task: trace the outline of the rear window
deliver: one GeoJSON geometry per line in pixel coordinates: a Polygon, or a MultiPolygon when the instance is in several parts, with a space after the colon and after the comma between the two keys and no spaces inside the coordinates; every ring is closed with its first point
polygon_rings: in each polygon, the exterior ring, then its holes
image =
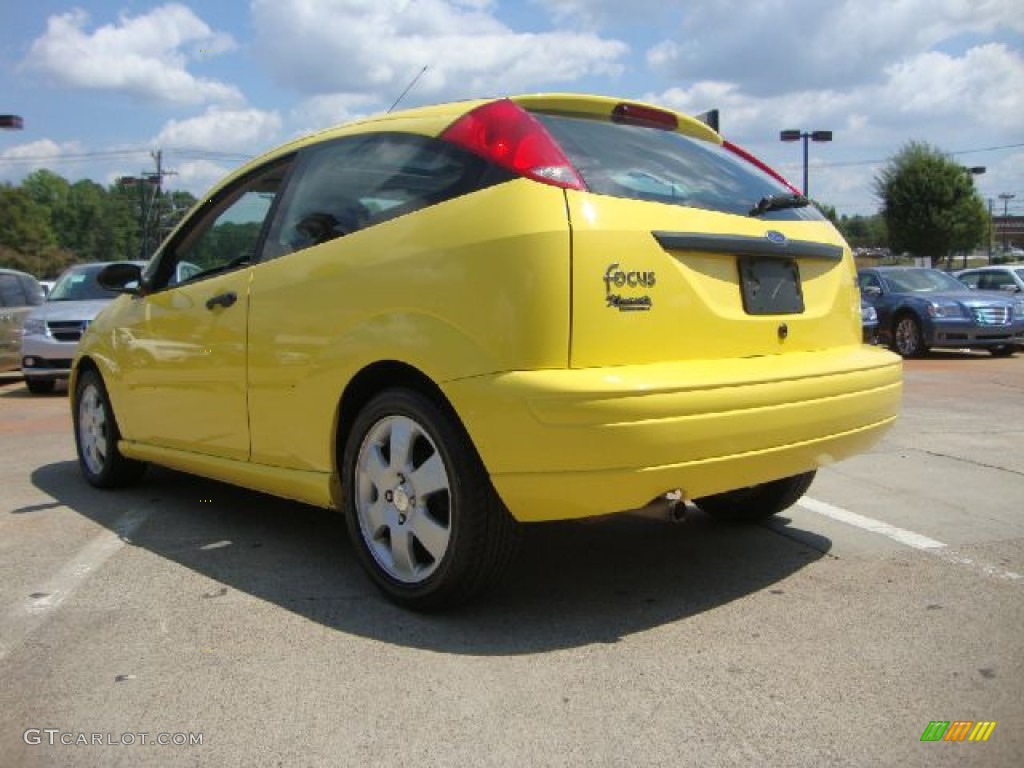
{"type": "MultiPolygon", "coordinates": [[[[759,201],[768,196],[790,196],[792,191],[758,168],[723,147],[667,130],[608,122],[596,118],[534,113],[558,143],[593,193],[737,214],[746,216],[759,201]]],[[[813,206],[766,212],[761,218],[772,220],[822,220],[822,214],[813,206]]]]}

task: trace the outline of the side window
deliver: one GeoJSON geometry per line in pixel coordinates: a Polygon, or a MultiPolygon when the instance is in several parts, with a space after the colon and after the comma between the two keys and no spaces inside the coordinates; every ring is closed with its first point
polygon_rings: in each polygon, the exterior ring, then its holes
{"type": "Polygon", "coordinates": [[[258,260],[261,240],[266,223],[290,166],[290,160],[259,171],[210,201],[164,251],[148,276],[150,284],[155,289],[170,287],[248,265],[258,260]]]}
{"type": "Polygon", "coordinates": [[[29,305],[36,306],[42,304],[45,300],[45,294],[39,282],[33,277],[29,275],[21,275],[19,278],[22,287],[23,293],[27,296],[29,305]]]}
{"type": "Polygon", "coordinates": [[[971,273],[959,276],[958,279],[970,288],[975,289],[979,288],[979,282],[981,278],[981,273],[971,273]]]}
{"type": "Polygon", "coordinates": [[[21,307],[25,306],[29,303],[20,285],[17,275],[4,273],[0,275],[0,306],[7,307],[21,307]]]}
{"type": "Polygon", "coordinates": [[[999,272],[989,272],[984,274],[980,286],[984,290],[1004,290],[1008,287],[1016,287],[1012,278],[1009,274],[999,272]]]}
{"type": "Polygon", "coordinates": [[[304,153],[268,238],[265,257],[273,257],[315,246],[377,224],[476,190],[503,179],[489,179],[487,162],[447,142],[413,134],[379,133],[344,138],[309,149],[304,153]]]}
{"type": "Polygon", "coordinates": [[[858,283],[861,291],[864,292],[869,288],[876,288],[880,293],[881,289],[881,284],[877,276],[871,273],[861,273],[858,277],[858,283]]]}

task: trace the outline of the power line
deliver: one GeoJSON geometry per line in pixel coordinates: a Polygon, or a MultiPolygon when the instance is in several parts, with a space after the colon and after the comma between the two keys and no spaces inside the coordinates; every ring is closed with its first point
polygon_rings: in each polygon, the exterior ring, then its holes
{"type": "MultiPolygon", "coordinates": [[[[80,162],[101,159],[128,159],[149,154],[153,151],[148,148],[125,150],[94,151],[77,153],[60,153],[41,155],[0,157],[0,165],[14,165],[29,164],[41,162],[80,162]]],[[[179,155],[194,157],[198,159],[214,159],[251,160],[255,155],[239,153],[223,152],[198,148],[184,148],[170,147],[165,151],[179,155]]]]}
{"type": "MultiPolygon", "coordinates": [[[[891,158],[884,159],[862,160],[835,162],[823,162],[815,165],[819,168],[849,167],[875,165],[887,163],[891,158]]],[[[1024,143],[1014,143],[1005,145],[953,151],[947,154],[955,156],[1019,148],[1024,147],[1024,143]]],[[[791,163],[783,163],[776,166],[780,168],[801,167],[797,164],[791,163]]]]}

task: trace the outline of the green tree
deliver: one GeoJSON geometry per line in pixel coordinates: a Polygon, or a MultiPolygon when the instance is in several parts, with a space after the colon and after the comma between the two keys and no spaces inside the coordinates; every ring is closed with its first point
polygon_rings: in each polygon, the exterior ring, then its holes
{"type": "Polygon", "coordinates": [[[970,250],[982,242],[986,233],[987,213],[984,202],[974,187],[972,175],[968,171],[940,150],[924,142],[909,142],[895,155],[875,178],[875,193],[882,205],[882,213],[888,230],[890,246],[896,252],[907,252],[916,257],[930,256],[933,266],[957,252],[970,250]]]}
{"type": "Polygon", "coordinates": [[[26,270],[41,275],[44,254],[57,245],[57,238],[51,226],[47,208],[35,202],[31,196],[22,189],[5,184],[0,187],[0,246],[4,247],[4,258],[9,266],[26,270]]]}
{"type": "Polygon", "coordinates": [[[875,249],[887,247],[888,239],[884,218],[879,214],[871,216],[856,215],[850,216],[843,215],[837,225],[847,242],[854,248],[868,248],[875,249]]]}

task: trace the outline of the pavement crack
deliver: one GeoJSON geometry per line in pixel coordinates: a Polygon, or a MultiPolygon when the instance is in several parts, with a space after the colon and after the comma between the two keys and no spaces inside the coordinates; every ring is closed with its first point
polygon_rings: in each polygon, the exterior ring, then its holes
{"type": "Polygon", "coordinates": [[[948,454],[942,452],[929,450],[917,447],[906,449],[935,457],[948,459],[978,467],[1004,472],[1019,476],[1024,478],[1024,471],[1017,470],[1006,467],[948,454]]]}

